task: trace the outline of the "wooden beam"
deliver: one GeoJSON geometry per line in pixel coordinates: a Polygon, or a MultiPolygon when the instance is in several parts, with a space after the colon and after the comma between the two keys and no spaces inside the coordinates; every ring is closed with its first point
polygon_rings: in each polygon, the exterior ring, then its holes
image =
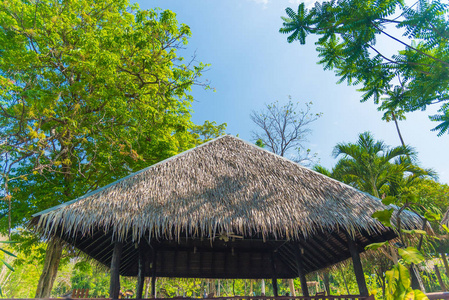
{"type": "Polygon", "coordinates": [[[117,240],[114,244],[113,254],[112,257],[111,264],[110,291],[110,298],[113,299],[119,299],[120,287],[120,273],[119,273],[122,251],[123,247],[123,243],[117,240]]]}
{"type": "Polygon", "coordinates": [[[340,248],[344,251],[346,250],[348,246],[347,241],[346,241],[340,236],[338,232],[334,231],[333,232],[329,234],[339,243],[340,243],[340,248]]]}
{"type": "Polygon", "coordinates": [[[359,288],[359,294],[363,296],[369,296],[368,290],[366,284],[363,270],[358,249],[356,244],[353,240],[351,236],[346,232],[346,236],[348,241],[348,248],[350,252],[352,258],[354,270],[356,278],[357,283],[359,288]]]}
{"type": "Polygon", "coordinates": [[[301,252],[300,244],[298,243],[297,243],[295,248],[295,252],[298,268],[298,278],[299,276],[303,296],[308,297],[309,297],[309,294],[307,284],[306,275],[304,270],[302,253],[301,252]]]}
{"type": "Polygon", "coordinates": [[[288,269],[290,269],[296,276],[297,272],[297,264],[295,259],[291,255],[289,256],[290,253],[282,253],[284,252],[279,250],[278,253],[279,256],[278,257],[288,269]]]}
{"type": "Polygon", "coordinates": [[[136,299],[142,299],[143,290],[145,281],[145,249],[144,249],[142,244],[138,244],[138,273],[137,278],[136,295],[136,299]]]}
{"type": "Polygon", "coordinates": [[[320,245],[324,245],[326,249],[330,249],[333,251],[334,255],[334,257],[337,257],[342,255],[342,251],[338,251],[339,248],[337,244],[332,241],[332,236],[330,235],[326,235],[326,238],[324,238],[320,235],[315,235],[316,239],[320,242],[320,245]]]}
{"type": "Polygon", "coordinates": [[[299,241],[295,247],[295,254],[296,256],[297,247],[299,250],[299,247],[304,248],[302,249],[307,250],[302,254],[303,264],[303,268],[305,268],[304,264],[304,260],[306,259],[312,264],[315,266],[316,270],[321,269],[323,266],[323,262],[318,259],[318,255],[315,255],[315,252],[308,247],[310,246],[306,243],[308,242],[303,242],[299,241]]]}
{"type": "MultiPolygon", "coordinates": [[[[104,232],[100,231],[96,231],[92,236],[86,238],[85,237],[83,241],[81,237],[79,240],[75,240],[76,246],[77,248],[82,249],[86,249],[93,245],[97,245],[100,241],[102,238],[108,238],[108,237],[104,232]],[[88,244],[87,246],[86,248],[86,244],[88,244]]],[[[87,251],[82,250],[85,252],[87,251]]]]}

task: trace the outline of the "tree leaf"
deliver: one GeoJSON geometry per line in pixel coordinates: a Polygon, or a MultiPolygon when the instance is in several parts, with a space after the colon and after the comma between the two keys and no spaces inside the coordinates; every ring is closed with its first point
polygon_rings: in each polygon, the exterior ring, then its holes
{"type": "Polygon", "coordinates": [[[384,225],[388,227],[391,227],[391,218],[393,211],[392,207],[391,209],[386,209],[381,211],[377,211],[372,214],[372,217],[378,220],[384,225]]]}
{"type": "Polygon", "coordinates": [[[429,221],[439,221],[441,218],[442,217],[438,214],[428,211],[426,213],[425,211],[424,217],[429,221]]]}
{"type": "Polygon", "coordinates": [[[415,294],[413,290],[411,291],[409,291],[405,296],[403,299],[406,300],[413,300],[415,298],[415,294]]]}
{"type": "Polygon", "coordinates": [[[2,251],[7,254],[14,257],[18,257],[16,255],[2,248],[0,248],[0,251],[2,251]]]}
{"type": "Polygon", "coordinates": [[[449,233],[449,228],[445,225],[443,224],[441,225],[444,230],[448,233],[449,233]]]}
{"type": "Polygon", "coordinates": [[[14,271],[14,268],[4,260],[0,258],[0,262],[1,261],[4,263],[6,267],[10,269],[12,271],[14,271]]]}
{"type": "Polygon", "coordinates": [[[410,287],[411,283],[410,275],[409,271],[407,267],[400,263],[398,263],[398,268],[400,276],[400,280],[402,284],[406,290],[410,287]]]}
{"type": "Polygon", "coordinates": [[[409,234],[418,234],[427,235],[427,232],[423,230],[413,230],[401,229],[402,232],[409,234]]]}
{"type": "Polygon", "coordinates": [[[398,249],[398,252],[405,262],[409,264],[412,263],[417,264],[425,260],[424,256],[422,254],[419,250],[414,247],[408,247],[405,249],[401,249],[403,248],[398,249]]]}
{"type": "Polygon", "coordinates": [[[365,250],[375,250],[389,243],[387,242],[389,241],[385,241],[385,242],[374,243],[370,244],[365,247],[365,250]]]}
{"type": "Polygon", "coordinates": [[[386,205],[389,205],[395,203],[396,199],[397,198],[392,196],[389,196],[385,197],[383,200],[382,198],[382,203],[386,205]]]}
{"type": "Polygon", "coordinates": [[[429,298],[421,291],[416,289],[415,291],[414,289],[414,300],[428,300],[429,298]]]}

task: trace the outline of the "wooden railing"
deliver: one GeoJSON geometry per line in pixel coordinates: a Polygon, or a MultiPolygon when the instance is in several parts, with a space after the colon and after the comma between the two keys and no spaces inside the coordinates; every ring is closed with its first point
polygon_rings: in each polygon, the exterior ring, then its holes
{"type": "MultiPolygon", "coordinates": [[[[375,300],[374,296],[369,296],[369,297],[357,295],[343,295],[335,296],[337,295],[326,296],[311,296],[307,297],[303,296],[295,296],[297,297],[289,296],[280,296],[276,297],[264,296],[242,296],[224,297],[202,298],[179,297],[169,298],[146,298],[141,300],[375,300]]],[[[47,300],[75,299],[77,298],[72,298],[36,298],[32,300],[47,300]]],[[[111,298],[79,298],[77,299],[90,300],[111,300],[111,298]]],[[[14,298],[14,300],[31,300],[27,298],[14,298]]],[[[441,299],[439,298],[432,298],[435,299],[441,299]]],[[[448,297],[443,299],[449,299],[448,297]]]]}
{"type": "MultiPolygon", "coordinates": [[[[155,298],[141,299],[144,300],[182,300],[180,299],[189,300],[198,300],[202,299],[219,300],[375,300],[374,296],[367,297],[358,295],[333,295],[329,296],[309,296],[311,297],[297,296],[296,297],[288,296],[273,297],[265,296],[243,296],[225,297],[203,298],[178,297],[170,298],[155,298]]],[[[444,300],[449,299],[449,292],[440,292],[436,293],[427,293],[429,300],[444,300]]],[[[111,298],[78,298],[85,300],[111,300],[111,298]]],[[[38,298],[41,300],[61,300],[62,298],[38,298]]],[[[13,300],[30,300],[32,299],[26,298],[16,298],[13,300]]],[[[65,299],[73,299],[71,298],[63,298],[65,299]]]]}
{"type": "MultiPolygon", "coordinates": [[[[266,296],[242,296],[224,297],[220,297],[206,298],[204,299],[219,300],[375,300],[374,296],[369,296],[369,297],[357,295],[332,295],[330,296],[321,295],[317,296],[307,296],[309,297],[301,296],[280,296],[276,297],[266,296]]],[[[177,297],[175,300],[181,300],[186,298],[177,297]]],[[[168,300],[162,298],[152,299],[153,300],[168,300]]],[[[189,300],[194,300],[197,298],[187,298],[189,300]]]]}
{"type": "Polygon", "coordinates": [[[435,293],[427,293],[426,295],[429,299],[430,300],[442,300],[449,299],[449,292],[439,292],[435,293]]]}

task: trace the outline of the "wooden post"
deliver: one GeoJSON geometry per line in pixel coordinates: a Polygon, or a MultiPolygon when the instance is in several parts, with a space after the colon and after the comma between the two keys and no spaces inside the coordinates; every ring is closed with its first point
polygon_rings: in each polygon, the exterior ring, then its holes
{"type": "Polygon", "coordinates": [[[360,295],[368,297],[369,295],[365,280],[364,274],[360,258],[359,252],[356,245],[351,236],[347,233],[346,232],[346,236],[348,241],[348,248],[350,252],[352,258],[355,275],[359,290],[360,295]]]}
{"type": "Polygon", "coordinates": [[[302,249],[301,249],[299,244],[295,244],[295,252],[298,269],[298,278],[299,276],[303,296],[308,297],[309,297],[309,293],[307,285],[306,275],[304,269],[302,255],[302,249]]]}
{"type": "Polygon", "coordinates": [[[156,298],[156,278],[157,277],[153,276],[151,282],[151,288],[152,298],[156,298]]]}
{"type": "Polygon", "coordinates": [[[273,291],[274,297],[278,297],[278,289],[277,278],[275,277],[273,277],[272,280],[273,291]]]}
{"type": "Polygon", "coordinates": [[[273,293],[274,297],[278,297],[278,293],[277,276],[276,264],[275,261],[276,253],[274,250],[271,254],[272,272],[272,279],[273,293]]]}
{"type": "Polygon", "coordinates": [[[143,290],[145,281],[145,252],[142,244],[138,244],[138,270],[136,292],[136,299],[142,299],[143,290]]]}
{"type": "Polygon", "coordinates": [[[152,272],[151,289],[152,297],[155,298],[156,298],[156,270],[157,266],[156,264],[157,256],[157,252],[155,248],[153,248],[152,263],[151,268],[152,266],[152,272]]]}
{"type": "Polygon", "coordinates": [[[110,298],[113,299],[119,299],[120,289],[120,277],[119,272],[122,253],[123,247],[123,243],[118,241],[114,243],[114,247],[113,252],[111,263],[111,269],[110,274],[111,272],[110,283],[110,298]]]}

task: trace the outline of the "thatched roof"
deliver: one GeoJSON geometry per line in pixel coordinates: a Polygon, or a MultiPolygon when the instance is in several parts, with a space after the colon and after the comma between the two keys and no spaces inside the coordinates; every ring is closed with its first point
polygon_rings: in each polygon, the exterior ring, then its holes
{"type": "MultiPolygon", "coordinates": [[[[213,140],[142,170],[77,199],[36,214],[33,218],[39,232],[50,235],[56,234],[74,239],[91,235],[100,229],[111,234],[109,238],[137,242],[141,239],[176,240],[183,238],[210,238],[239,235],[245,237],[259,236],[271,240],[303,240],[323,232],[347,231],[354,236],[361,234],[381,236],[387,233],[391,238],[395,234],[371,217],[373,212],[385,208],[380,200],[372,196],[235,137],[227,135],[213,140]]],[[[413,216],[408,215],[408,222],[413,222],[413,216]]]]}

